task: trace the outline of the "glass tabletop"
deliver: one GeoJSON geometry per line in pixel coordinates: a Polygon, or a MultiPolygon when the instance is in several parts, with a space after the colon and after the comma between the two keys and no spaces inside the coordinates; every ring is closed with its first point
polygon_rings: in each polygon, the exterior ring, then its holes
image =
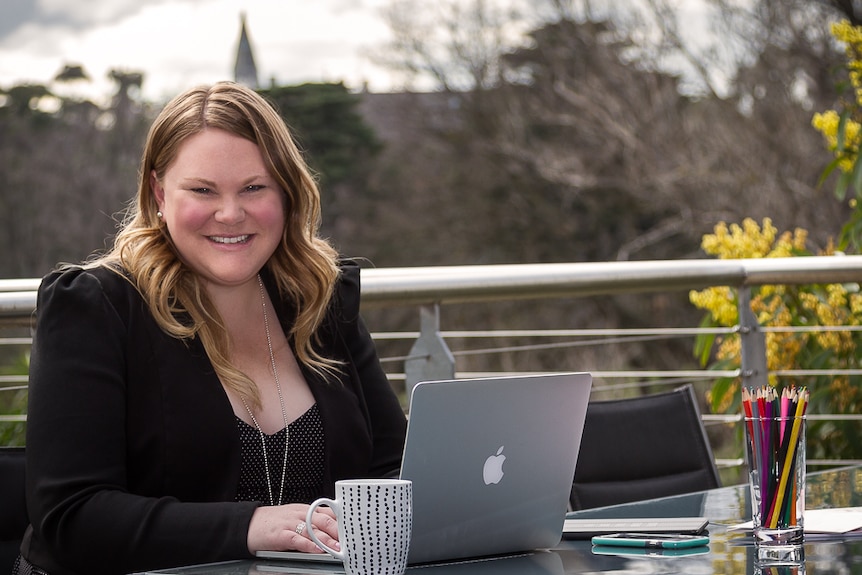
{"type": "MultiPolygon", "coordinates": [[[[750,519],[750,499],[747,484],[690,494],[577,512],[569,516],[579,518],[707,517],[709,521],[710,546],[685,552],[665,553],[593,548],[589,540],[563,540],[555,549],[507,557],[408,568],[408,573],[419,575],[551,575],[599,573],[636,574],[674,574],[779,575],[862,574],[862,536],[830,537],[806,536],[805,561],[803,565],[762,568],[754,562],[754,548],[750,534],[728,528],[750,519]]],[[[808,509],[862,507],[862,466],[809,474],[807,481],[806,504],[808,509]]],[[[344,572],[338,567],[271,560],[251,560],[177,568],[152,572],[164,575],[232,575],[333,573],[344,572]]]]}

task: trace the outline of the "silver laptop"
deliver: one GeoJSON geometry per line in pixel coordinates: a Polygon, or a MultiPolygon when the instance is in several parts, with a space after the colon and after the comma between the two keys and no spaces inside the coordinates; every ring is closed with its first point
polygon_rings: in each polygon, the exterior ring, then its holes
{"type": "Polygon", "coordinates": [[[413,531],[408,558],[410,564],[503,554],[552,547],[560,543],[591,387],[591,376],[587,373],[561,374],[422,382],[413,389],[401,477],[413,481],[413,531]]]}
{"type": "MultiPolygon", "coordinates": [[[[507,554],[554,547],[560,542],[593,379],[589,373],[558,374],[450,380],[418,383],[412,393],[401,477],[413,481],[413,529],[408,560],[410,565],[507,554]]],[[[331,556],[269,551],[257,553],[259,557],[299,560],[333,561],[331,556]]]]}

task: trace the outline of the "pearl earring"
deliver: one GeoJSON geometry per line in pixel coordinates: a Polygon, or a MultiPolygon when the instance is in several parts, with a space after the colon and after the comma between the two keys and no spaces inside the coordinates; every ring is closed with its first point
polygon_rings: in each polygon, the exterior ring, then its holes
{"type": "Polygon", "coordinates": [[[161,211],[157,211],[157,216],[160,220],[163,219],[163,213],[161,211]]]}

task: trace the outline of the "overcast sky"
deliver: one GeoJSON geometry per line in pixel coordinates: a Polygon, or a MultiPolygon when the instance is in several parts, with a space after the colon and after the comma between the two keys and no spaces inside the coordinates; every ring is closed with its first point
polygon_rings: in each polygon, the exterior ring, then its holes
{"type": "Polygon", "coordinates": [[[272,77],[280,84],[294,84],[309,81],[343,81],[354,89],[367,82],[372,90],[386,90],[389,84],[388,74],[372,65],[365,53],[385,39],[389,32],[378,13],[387,0],[0,0],[0,88],[27,82],[46,84],[67,64],[82,65],[92,80],[88,94],[101,95],[111,94],[107,74],[112,68],[145,72],[144,95],[149,100],[164,100],[195,84],[233,78],[233,69],[240,30],[240,14],[245,13],[261,82],[267,85],[272,77]]]}
{"type": "MultiPolygon", "coordinates": [[[[382,45],[390,35],[380,13],[392,0],[0,0],[0,89],[23,83],[47,84],[67,65],[81,65],[92,81],[54,89],[66,95],[75,94],[102,101],[110,97],[113,86],[107,76],[112,69],[144,73],[144,98],[154,102],[164,101],[194,85],[232,78],[240,30],[241,14],[245,13],[261,84],[267,86],[272,78],[281,86],[305,82],[344,81],[351,90],[366,86],[374,92],[402,87],[385,70],[374,65],[368,53],[382,45]]],[[[676,0],[686,33],[702,35],[703,0],[676,0]]],[[[640,0],[594,0],[589,6],[619,6],[618,2],[644,2],[640,0]]],[[[535,0],[525,0],[526,7],[536,8],[535,0]]]]}

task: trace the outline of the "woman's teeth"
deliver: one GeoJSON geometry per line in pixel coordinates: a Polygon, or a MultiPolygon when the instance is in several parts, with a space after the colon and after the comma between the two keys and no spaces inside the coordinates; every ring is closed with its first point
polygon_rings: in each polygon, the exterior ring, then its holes
{"type": "Polygon", "coordinates": [[[217,243],[228,244],[235,244],[244,242],[248,240],[249,235],[240,235],[242,236],[225,237],[211,236],[211,240],[217,243]]]}

